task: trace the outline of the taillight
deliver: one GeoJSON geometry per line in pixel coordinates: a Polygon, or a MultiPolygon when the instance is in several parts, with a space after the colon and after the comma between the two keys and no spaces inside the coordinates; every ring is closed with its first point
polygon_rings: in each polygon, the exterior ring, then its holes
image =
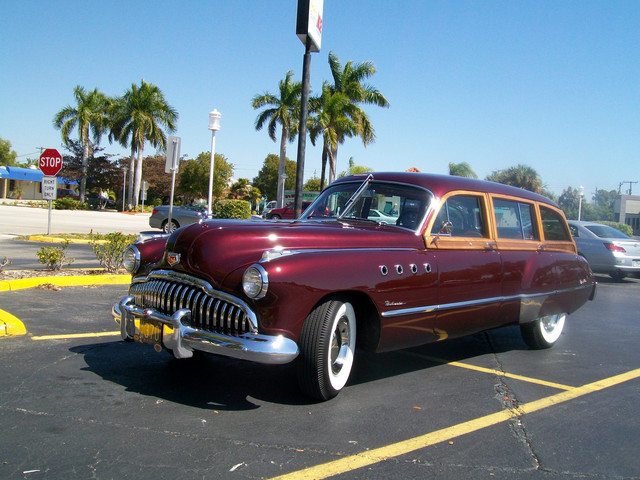
{"type": "Polygon", "coordinates": [[[157,207],[156,209],[155,207],[152,212],[152,215],[156,215],[158,211],[157,207]]]}
{"type": "Polygon", "coordinates": [[[604,243],[604,246],[609,250],[613,252],[620,253],[626,253],[626,250],[623,248],[619,246],[612,243],[604,243]]]}

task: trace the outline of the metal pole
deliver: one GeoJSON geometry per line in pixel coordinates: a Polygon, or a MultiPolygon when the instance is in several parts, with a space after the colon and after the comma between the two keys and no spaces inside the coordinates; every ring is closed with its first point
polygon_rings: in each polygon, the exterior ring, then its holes
{"type": "Polygon", "coordinates": [[[123,185],[122,205],[122,209],[123,213],[125,211],[126,189],[126,183],[127,169],[125,166],[124,170],[123,185]]]}
{"type": "Polygon", "coordinates": [[[209,177],[208,192],[208,198],[207,213],[209,219],[212,213],[212,192],[213,182],[215,151],[215,130],[212,130],[211,154],[210,165],[209,177]]]}
{"type": "Polygon", "coordinates": [[[309,35],[307,35],[305,51],[303,62],[303,68],[302,89],[298,144],[295,195],[295,218],[299,218],[302,212],[302,191],[304,179],[304,169],[307,129],[308,105],[310,86],[311,40],[309,35]]]}
{"type": "Polygon", "coordinates": [[[48,222],[47,235],[50,235],[51,233],[51,227],[52,207],[52,200],[48,200],[48,222]]]}
{"type": "Polygon", "coordinates": [[[176,157],[178,152],[176,148],[177,140],[173,140],[174,146],[173,151],[172,166],[171,170],[172,174],[172,178],[170,196],[170,203],[167,224],[167,228],[170,234],[172,231],[172,217],[173,205],[175,182],[175,178],[177,167],[176,157]]]}

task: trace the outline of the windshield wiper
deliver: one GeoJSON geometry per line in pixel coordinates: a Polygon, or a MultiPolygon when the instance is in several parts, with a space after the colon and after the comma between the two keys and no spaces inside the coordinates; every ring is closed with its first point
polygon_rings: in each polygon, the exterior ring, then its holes
{"type": "Polygon", "coordinates": [[[343,211],[338,217],[338,219],[342,219],[347,212],[348,212],[351,207],[357,200],[364,191],[368,185],[371,180],[373,180],[373,175],[370,173],[362,184],[354,193],[347,202],[343,211]]]}

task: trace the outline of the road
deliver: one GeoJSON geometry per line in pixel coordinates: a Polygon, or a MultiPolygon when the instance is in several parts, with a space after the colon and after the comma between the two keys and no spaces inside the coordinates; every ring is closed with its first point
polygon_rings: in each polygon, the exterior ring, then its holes
{"type": "MultiPolygon", "coordinates": [[[[52,210],[51,233],[107,233],[116,231],[129,234],[137,234],[141,232],[151,230],[148,222],[150,213],[128,214],[114,211],[78,210],[52,210]]],[[[48,209],[35,208],[19,206],[0,205],[0,235],[26,235],[47,233],[48,223],[48,209]]],[[[160,233],[158,229],[154,232],[160,233]]]]}
{"type": "Polygon", "coordinates": [[[59,290],[24,290],[0,293],[0,307],[21,318],[29,332],[26,336],[0,338],[0,478],[11,479],[263,479],[291,473],[287,478],[386,479],[625,479],[640,478],[640,429],[638,421],[640,390],[640,358],[636,350],[640,337],[640,281],[634,278],[617,284],[602,275],[597,298],[569,317],[562,337],[552,350],[528,351],[516,326],[387,354],[359,354],[352,380],[338,397],[326,403],[313,403],[299,393],[292,366],[263,366],[206,355],[179,362],[166,352],[156,353],[151,346],[121,342],[109,314],[110,306],[126,293],[126,286],[76,287],[59,290]]]}

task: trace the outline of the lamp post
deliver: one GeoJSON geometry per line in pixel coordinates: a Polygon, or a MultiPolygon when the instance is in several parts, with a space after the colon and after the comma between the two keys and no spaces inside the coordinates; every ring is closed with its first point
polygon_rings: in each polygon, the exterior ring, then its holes
{"type": "Polygon", "coordinates": [[[122,196],[123,194],[122,203],[122,210],[124,213],[125,209],[125,191],[126,187],[127,167],[125,166],[123,170],[124,171],[123,182],[123,191],[122,196]]]}
{"type": "Polygon", "coordinates": [[[579,204],[578,221],[582,220],[581,219],[581,212],[582,200],[584,193],[584,188],[585,187],[581,186],[579,188],[579,204]]]}
{"type": "Polygon", "coordinates": [[[212,193],[213,183],[214,165],[215,143],[215,137],[216,131],[220,131],[220,122],[221,114],[215,109],[209,113],[209,124],[208,128],[212,131],[211,156],[210,163],[209,182],[208,189],[208,195],[207,214],[210,218],[212,211],[212,193]]]}

